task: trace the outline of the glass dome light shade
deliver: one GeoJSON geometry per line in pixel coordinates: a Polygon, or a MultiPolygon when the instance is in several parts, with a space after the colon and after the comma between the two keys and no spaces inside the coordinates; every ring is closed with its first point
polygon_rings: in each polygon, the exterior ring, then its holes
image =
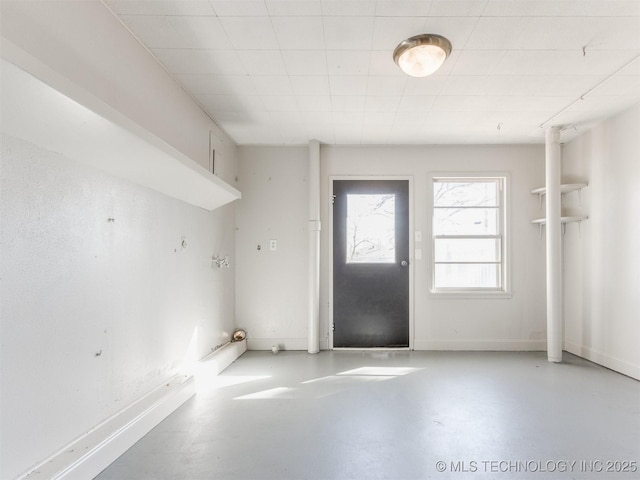
{"type": "Polygon", "coordinates": [[[440,68],[450,53],[451,51],[451,43],[445,38],[441,36],[432,34],[424,34],[415,36],[401,42],[395,50],[393,55],[394,60],[403,71],[407,74],[414,77],[424,77],[432,74],[440,68]]]}

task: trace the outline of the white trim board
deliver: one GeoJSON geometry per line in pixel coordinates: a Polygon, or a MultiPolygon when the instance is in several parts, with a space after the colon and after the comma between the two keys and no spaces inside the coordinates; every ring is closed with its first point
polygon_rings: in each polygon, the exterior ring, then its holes
{"type": "Polygon", "coordinates": [[[414,350],[456,351],[546,351],[546,340],[428,340],[414,339],[414,350]]]}
{"type": "Polygon", "coordinates": [[[580,345],[568,341],[564,341],[565,351],[586,359],[600,365],[638,380],[640,380],[640,365],[635,365],[626,361],[616,358],[604,353],[586,346],[580,345]]]}
{"type": "MultiPolygon", "coordinates": [[[[271,351],[273,345],[277,345],[280,350],[307,351],[308,349],[308,338],[247,338],[247,349],[253,351],[260,351],[264,350],[271,351]]],[[[328,350],[328,344],[327,339],[320,339],[320,350],[328,350]]]]}
{"type": "MultiPolygon", "coordinates": [[[[176,375],[167,382],[123,409],[88,432],[70,443],[53,455],[16,478],[15,480],[87,480],[96,476],[115,460],[196,393],[196,383],[192,375],[176,375]]],[[[229,344],[204,358],[197,366],[197,375],[217,375],[246,351],[246,340],[229,344]]]]}
{"type": "Polygon", "coordinates": [[[16,480],[84,480],[95,477],[105,468],[191,397],[195,392],[195,385],[192,376],[177,375],[170,380],[135,402],[126,407],[104,422],[72,442],[55,454],[20,476],[16,480]]]}
{"type": "Polygon", "coordinates": [[[247,343],[246,339],[241,341],[228,343],[221,348],[204,357],[198,364],[196,368],[196,383],[200,377],[205,376],[217,376],[238,358],[247,350],[247,343]]]}

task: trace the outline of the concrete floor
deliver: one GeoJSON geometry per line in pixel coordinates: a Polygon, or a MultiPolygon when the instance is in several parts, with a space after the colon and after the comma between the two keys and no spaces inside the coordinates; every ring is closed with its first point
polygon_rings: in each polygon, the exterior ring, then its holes
{"type": "Polygon", "coordinates": [[[328,479],[505,479],[640,479],[640,382],[566,353],[564,364],[548,364],[545,352],[360,352],[334,351],[311,355],[301,352],[247,352],[219,376],[199,383],[199,393],[174,413],[98,476],[98,480],[328,479]]]}

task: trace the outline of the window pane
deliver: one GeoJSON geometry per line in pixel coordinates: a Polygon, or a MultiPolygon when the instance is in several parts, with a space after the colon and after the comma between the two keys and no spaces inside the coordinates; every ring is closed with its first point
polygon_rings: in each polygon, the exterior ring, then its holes
{"type": "Polygon", "coordinates": [[[497,181],[462,182],[444,181],[434,181],[434,206],[452,207],[459,206],[498,206],[499,194],[497,181]]]}
{"type": "Polygon", "coordinates": [[[347,216],[346,263],[395,263],[395,253],[395,196],[387,194],[348,194],[347,199],[347,216]]]}
{"type": "Polygon", "coordinates": [[[435,239],[435,262],[500,262],[500,239],[435,239]]]}
{"type": "Polygon", "coordinates": [[[434,211],[433,223],[434,235],[498,235],[498,208],[435,208],[434,211]]]}
{"type": "Polygon", "coordinates": [[[495,264],[435,264],[435,288],[499,288],[500,284],[499,265],[495,264]]]}

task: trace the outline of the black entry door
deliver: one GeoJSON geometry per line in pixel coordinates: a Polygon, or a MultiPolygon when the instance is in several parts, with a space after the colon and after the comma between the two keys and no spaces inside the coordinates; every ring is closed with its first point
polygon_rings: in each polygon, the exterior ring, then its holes
{"type": "Polygon", "coordinates": [[[409,233],[408,180],[333,180],[333,261],[334,347],[409,347],[409,233]]]}

